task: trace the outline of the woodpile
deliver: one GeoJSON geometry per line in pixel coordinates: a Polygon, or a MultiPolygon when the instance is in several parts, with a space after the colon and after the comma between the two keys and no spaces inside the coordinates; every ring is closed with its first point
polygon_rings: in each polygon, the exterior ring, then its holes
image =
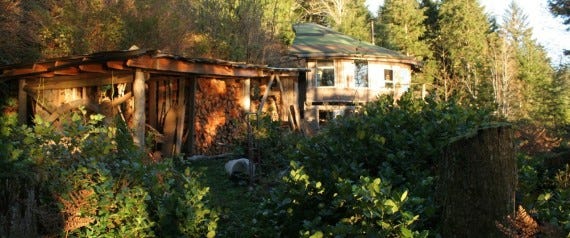
{"type": "Polygon", "coordinates": [[[194,143],[193,154],[200,154],[209,155],[226,153],[233,149],[231,147],[244,138],[246,130],[240,101],[243,96],[242,85],[239,80],[232,79],[228,80],[208,79],[198,79],[195,97],[194,143]]]}

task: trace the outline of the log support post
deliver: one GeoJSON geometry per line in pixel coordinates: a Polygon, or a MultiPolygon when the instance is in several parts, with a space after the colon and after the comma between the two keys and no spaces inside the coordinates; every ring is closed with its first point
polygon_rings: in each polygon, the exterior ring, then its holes
{"type": "Polygon", "coordinates": [[[140,69],[136,69],[134,77],[133,86],[133,94],[135,103],[134,107],[133,124],[134,137],[133,140],[135,144],[139,147],[141,151],[145,149],[145,125],[146,121],[145,114],[145,102],[146,98],[145,93],[145,73],[140,69]]]}
{"type": "Polygon", "coordinates": [[[250,78],[247,78],[247,79],[243,81],[243,90],[242,107],[244,112],[246,113],[250,112],[251,108],[251,82],[250,78]]]}
{"type": "Polygon", "coordinates": [[[188,78],[189,82],[187,104],[186,117],[188,117],[188,135],[185,144],[185,151],[189,154],[194,154],[195,127],[196,115],[196,106],[195,106],[197,86],[197,78],[195,77],[188,78]]]}
{"type": "Polygon", "coordinates": [[[187,105],[186,84],[187,78],[177,80],[179,84],[178,88],[179,92],[178,93],[178,99],[176,108],[177,116],[176,134],[175,143],[174,154],[177,155],[181,153],[182,149],[183,140],[183,136],[185,129],[185,120],[187,105]]]}
{"type": "Polygon", "coordinates": [[[25,79],[20,79],[19,81],[18,102],[18,120],[20,124],[26,124],[27,122],[28,111],[27,110],[27,94],[25,90],[24,90],[26,83],[25,79]]]}

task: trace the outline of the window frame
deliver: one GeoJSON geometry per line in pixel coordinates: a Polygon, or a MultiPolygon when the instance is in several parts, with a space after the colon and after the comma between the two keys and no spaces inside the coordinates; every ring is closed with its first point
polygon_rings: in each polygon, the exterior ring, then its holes
{"type": "Polygon", "coordinates": [[[369,80],[369,64],[368,60],[354,60],[354,69],[353,86],[357,88],[368,88],[370,83],[369,80]],[[360,75],[358,71],[362,71],[363,68],[365,69],[364,80],[360,80],[358,76],[360,75]],[[362,67],[363,64],[365,67],[362,67]]]}
{"type": "Polygon", "coordinates": [[[394,70],[390,69],[384,69],[384,87],[387,88],[393,88],[395,86],[394,75],[394,70]],[[386,79],[389,78],[390,80],[386,79]],[[388,75],[389,77],[386,76],[388,75]]]}
{"type": "Polygon", "coordinates": [[[315,87],[335,87],[336,85],[336,78],[335,61],[333,60],[315,60],[315,63],[313,75],[314,83],[315,87]],[[322,85],[323,79],[322,81],[322,76],[325,70],[327,71],[332,70],[332,81],[329,81],[333,84],[331,85],[322,85]],[[320,66],[320,64],[327,64],[324,66],[320,66]],[[321,74],[318,74],[320,70],[321,74]]]}

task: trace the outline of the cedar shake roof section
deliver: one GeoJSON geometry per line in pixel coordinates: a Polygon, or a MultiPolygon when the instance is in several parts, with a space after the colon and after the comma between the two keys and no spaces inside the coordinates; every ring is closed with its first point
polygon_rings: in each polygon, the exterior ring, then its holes
{"type": "Polygon", "coordinates": [[[370,58],[392,62],[399,62],[418,66],[418,62],[412,57],[407,56],[395,51],[374,45],[370,43],[354,39],[348,36],[332,30],[326,27],[312,23],[301,23],[293,25],[293,29],[296,35],[292,45],[289,49],[289,54],[299,58],[370,58]]]}

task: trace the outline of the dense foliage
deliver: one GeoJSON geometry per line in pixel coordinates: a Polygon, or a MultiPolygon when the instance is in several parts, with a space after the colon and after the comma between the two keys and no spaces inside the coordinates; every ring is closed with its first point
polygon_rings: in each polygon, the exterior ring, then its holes
{"type": "Polygon", "coordinates": [[[285,153],[291,164],[281,186],[276,187],[264,203],[264,208],[260,213],[261,220],[269,223],[264,226],[282,236],[308,236],[321,234],[325,236],[353,236],[379,234],[383,237],[401,237],[426,236],[429,230],[437,233],[438,225],[435,188],[437,179],[437,163],[441,156],[442,148],[447,145],[451,137],[461,135],[490,122],[491,118],[486,111],[459,105],[455,102],[439,103],[432,101],[415,100],[408,96],[401,99],[396,106],[390,97],[384,97],[362,109],[356,116],[338,118],[320,134],[300,141],[285,153]]]}
{"type": "Polygon", "coordinates": [[[144,157],[133,144],[129,133],[125,126],[118,122],[116,127],[108,127],[102,123],[102,115],[87,115],[83,111],[70,115],[70,120],[60,128],[55,128],[39,118],[35,119],[34,127],[16,126],[16,117],[12,114],[1,117],[0,152],[0,199],[3,201],[0,206],[0,233],[12,237],[36,237],[42,235],[48,235],[90,237],[134,237],[177,236],[196,237],[206,233],[208,237],[214,237],[218,218],[217,212],[208,208],[208,201],[204,199],[208,189],[195,181],[196,174],[179,166],[175,166],[172,160],[157,162],[143,161],[144,157]]]}

